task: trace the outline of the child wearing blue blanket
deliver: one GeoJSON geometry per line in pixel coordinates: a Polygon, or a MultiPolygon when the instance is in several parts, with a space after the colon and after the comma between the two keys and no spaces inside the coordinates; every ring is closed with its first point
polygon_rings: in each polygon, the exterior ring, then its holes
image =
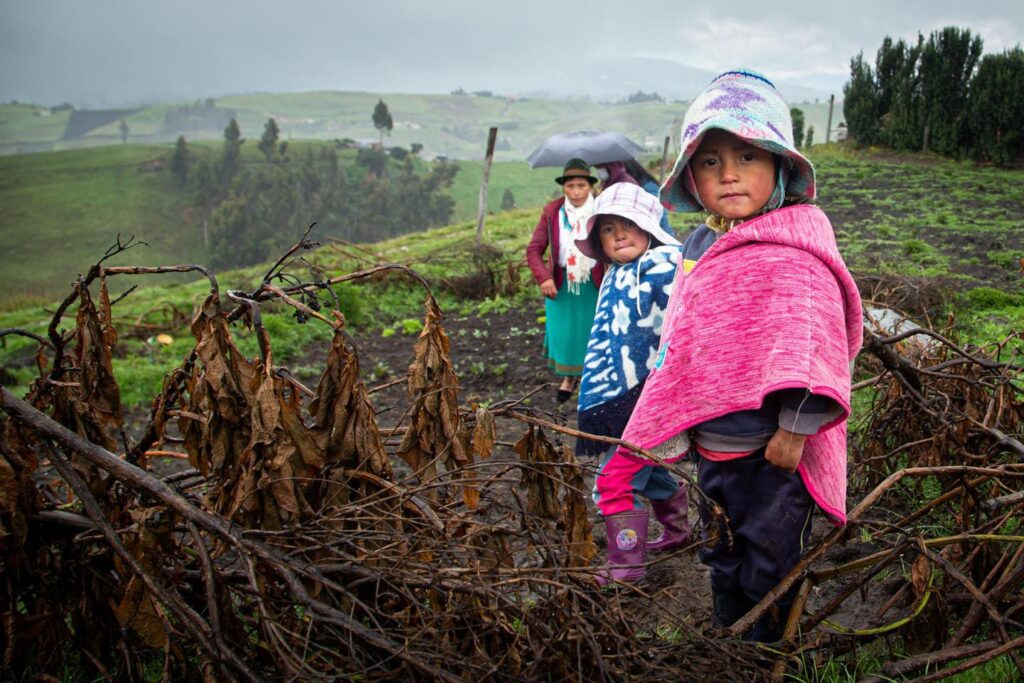
{"type": "MultiPolygon", "coordinates": [[[[587,348],[579,392],[578,429],[599,436],[620,438],[657,356],[665,311],[680,260],[682,245],[659,225],[663,212],[657,198],[636,185],[619,182],[598,195],[590,218],[575,238],[581,253],[610,265],[601,284],[595,316],[587,348]]],[[[690,531],[687,510],[688,494],[665,467],[647,467],[629,481],[620,483],[651,501],[652,511],[665,530],[660,537],[649,542],[637,537],[633,528],[619,528],[612,513],[601,508],[600,486],[594,486],[594,501],[605,516],[609,565],[595,577],[601,586],[613,581],[636,581],[644,575],[643,567],[615,567],[618,552],[646,542],[647,551],[664,551],[690,542],[690,531]]],[[[616,447],[582,438],[577,443],[578,455],[605,453],[597,476],[614,479],[614,473],[604,471],[616,447]]]]}

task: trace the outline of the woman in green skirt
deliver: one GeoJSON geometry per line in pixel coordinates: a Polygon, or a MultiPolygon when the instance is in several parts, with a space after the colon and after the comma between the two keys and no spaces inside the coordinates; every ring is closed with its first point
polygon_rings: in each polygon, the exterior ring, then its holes
{"type": "Polygon", "coordinates": [[[591,214],[594,196],[592,187],[599,181],[591,173],[589,165],[581,159],[571,159],[564,167],[562,175],[554,180],[562,186],[564,196],[545,206],[527,249],[527,262],[544,298],[546,317],[544,351],[550,368],[563,379],[556,395],[560,403],[569,399],[580,375],[596,307],[597,295],[604,269],[603,264],[587,257],[578,250],[572,235],[574,230],[582,230],[591,214]]]}

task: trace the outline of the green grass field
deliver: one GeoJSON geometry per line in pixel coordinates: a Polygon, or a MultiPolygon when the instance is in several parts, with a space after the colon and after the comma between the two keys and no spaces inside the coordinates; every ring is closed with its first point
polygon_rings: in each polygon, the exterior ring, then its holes
{"type": "MultiPolygon", "coordinates": [[[[190,194],[173,180],[164,165],[173,148],[169,145],[139,145],[131,144],[0,157],[0,265],[10,278],[0,294],[0,309],[34,298],[52,298],[64,292],[75,276],[93,264],[118,237],[133,235],[149,244],[120,257],[113,262],[146,265],[209,262],[202,239],[201,226],[192,214],[190,194]]],[[[494,162],[489,182],[488,211],[498,214],[505,189],[511,190],[519,208],[539,209],[560,190],[554,179],[561,170],[549,168],[532,169],[523,161],[494,162]]],[[[453,222],[476,221],[483,161],[462,161],[450,192],[455,202],[453,222]]],[[[289,145],[289,155],[296,160],[311,152],[316,159],[326,141],[298,140],[289,145]]],[[[219,152],[219,141],[190,143],[190,152],[197,157],[208,157],[219,152]]],[[[242,147],[242,163],[256,166],[265,163],[252,140],[242,147]]],[[[339,160],[351,169],[354,163],[355,150],[340,150],[339,160]]]]}
{"type": "Polygon", "coordinates": [[[188,199],[176,189],[168,173],[154,166],[168,154],[165,147],[128,145],[62,152],[0,157],[0,259],[6,279],[2,302],[25,296],[47,296],[65,288],[76,274],[96,260],[115,240],[118,233],[146,241],[150,248],[130,253],[130,260],[148,264],[188,261],[201,255],[201,238],[198,228],[188,225],[186,214],[188,199]]]}
{"type": "MultiPolygon", "coordinates": [[[[331,91],[277,94],[249,94],[218,98],[216,107],[234,110],[244,137],[257,140],[268,117],[274,117],[284,140],[333,139],[377,140],[379,135],[370,118],[377,99],[385,99],[394,121],[394,129],[385,138],[385,145],[423,144],[427,155],[443,155],[460,159],[482,159],[489,126],[499,127],[498,160],[523,160],[543,139],[557,132],[593,128],[615,130],[646,146],[651,154],[660,154],[665,136],[677,134],[687,105],[680,103],[609,104],[580,99],[568,100],[440,95],[388,94],[331,91]]],[[[20,104],[0,104],[0,154],[121,144],[117,120],[74,140],[62,140],[69,112],[41,116],[44,107],[20,104]]],[[[175,140],[178,132],[162,130],[167,110],[181,103],[158,103],[126,117],[130,143],[166,143],[175,140]]],[[[824,141],[828,104],[800,104],[808,124],[814,125],[818,142],[824,141]]],[[[219,140],[222,130],[186,133],[189,140],[219,140]]],[[[834,110],[833,127],[842,119],[841,104],[834,110]]]]}
{"type": "MultiPolygon", "coordinates": [[[[54,297],[67,290],[69,284],[101,256],[117,239],[132,236],[147,244],[113,260],[111,264],[164,265],[209,261],[199,221],[191,209],[193,202],[188,190],[179,186],[165,167],[173,148],[169,145],[140,145],[128,144],[46,153],[0,156],[0,264],[8,279],[0,295],[0,308],[16,306],[22,301],[54,297]]],[[[290,157],[318,153],[327,144],[321,141],[297,141],[290,145],[290,157]]],[[[197,158],[207,158],[219,152],[220,142],[190,143],[190,153],[197,158]]],[[[252,141],[242,147],[242,164],[255,165],[266,163],[252,141]]],[[[340,150],[341,164],[354,165],[355,150],[340,150]]]]}
{"type": "MultiPolygon", "coordinates": [[[[1024,289],[1020,261],[1024,254],[1024,237],[1017,228],[1024,216],[1024,172],[980,167],[926,157],[897,160],[869,152],[857,153],[832,147],[817,149],[813,157],[820,180],[820,204],[831,217],[843,253],[855,274],[914,276],[924,289],[956,291],[957,333],[963,340],[978,343],[994,341],[1024,327],[1024,289]]],[[[181,221],[182,205],[171,190],[167,172],[140,172],[140,165],[159,155],[161,149],[129,146],[4,159],[0,202],[25,202],[30,208],[3,214],[3,266],[8,275],[6,310],[0,314],[0,327],[17,327],[43,332],[55,301],[68,291],[69,277],[49,282],[48,296],[18,299],[16,285],[60,268],[82,273],[108,246],[117,230],[153,241],[152,247],[122,254],[119,263],[182,263],[200,249],[199,232],[181,221]],[[17,174],[6,172],[14,162],[22,163],[17,174]]],[[[458,202],[458,223],[365,246],[382,262],[408,263],[436,284],[471,273],[480,165],[466,163],[453,191],[458,202]]],[[[511,262],[521,261],[541,205],[554,187],[549,170],[530,171],[523,163],[502,163],[492,173],[490,206],[495,208],[504,187],[510,187],[525,208],[488,215],[484,238],[511,262]]],[[[123,338],[117,363],[128,403],[151,397],[161,378],[189,348],[190,338],[183,326],[166,329],[177,340],[166,348],[140,338],[123,338]]],[[[129,281],[142,287],[116,307],[116,319],[124,323],[167,320],[172,306],[187,315],[206,293],[206,281],[185,283],[168,276],[114,279],[113,287],[121,291],[129,281]]],[[[419,315],[423,298],[405,285],[357,285],[342,288],[342,307],[354,327],[382,327],[419,315]]],[[[269,309],[267,318],[275,336],[275,358],[283,362],[300,357],[318,326],[291,324],[289,311],[269,309]]],[[[7,381],[22,387],[31,379],[31,342],[10,336],[0,351],[0,366],[7,371],[7,381]]],[[[310,258],[331,274],[344,274],[360,266],[326,247],[312,253],[310,258]]],[[[253,287],[266,266],[218,274],[222,289],[253,287]]],[[[449,297],[443,303],[469,314],[481,306],[495,311],[522,301],[461,302],[449,297]]],[[[700,215],[675,214],[671,218],[681,237],[700,221],[700,215]]],[[[521,296],[533,296],[529,282],[521,296]]]]}

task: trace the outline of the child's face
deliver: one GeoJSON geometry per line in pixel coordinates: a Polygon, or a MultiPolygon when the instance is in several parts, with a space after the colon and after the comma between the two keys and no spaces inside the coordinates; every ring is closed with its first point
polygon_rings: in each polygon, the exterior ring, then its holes
{"type": "Polygon", "coordinates": [[[618,263],[626,263],[632,261],[645,252],[649,244],[649,236],[631,221],[622,217],[611,215],[602,215],[598,217],[597,226],[603,251],[609,258],[618,263]]]}
{"type": "Polygon", "coordinates": [[[756,216],[772,196],[776,182],[775,160],[772,153],[745,142],[731,133],[718,129],[712,129],[704,137],[697,151],[690,162],[696,188],[706,209],[729,220],[743,220],[756,216]]]}

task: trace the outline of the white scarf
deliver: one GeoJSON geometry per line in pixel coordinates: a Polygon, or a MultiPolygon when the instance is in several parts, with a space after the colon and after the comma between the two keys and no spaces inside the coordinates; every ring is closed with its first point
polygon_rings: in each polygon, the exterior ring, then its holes
{"type": "Polygon", "coordinates": [[[576,245],[575,239],[582,239],[586,237],[586,224],[593,211],[594,196],[588,193],[587,198],[583,205],[576,207],[566,198],[563,207],[564,213],[560,211],[561,235],[559,247],[559,264],[566,268],[567,282],[567,291],[579,295],[581,285],[590,280],[590,272],[597,262],[583,254],[576,245]]]}

